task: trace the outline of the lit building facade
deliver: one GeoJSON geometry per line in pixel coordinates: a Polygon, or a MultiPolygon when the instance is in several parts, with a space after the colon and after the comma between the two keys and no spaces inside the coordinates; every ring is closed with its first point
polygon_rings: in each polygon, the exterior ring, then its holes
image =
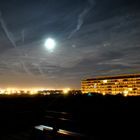
{"type": "Polygon", "coordinates": [[[103,76],[92,78],[85,79],[81,81],[81,89],[82,93],[100,93],[104,95],[106,94],[110,94],[114,95],[119,94],[123,94],[125,96],[130,95],[140,95],[140,74],[128,74],[126,75],[107,76],[103,76]]]}

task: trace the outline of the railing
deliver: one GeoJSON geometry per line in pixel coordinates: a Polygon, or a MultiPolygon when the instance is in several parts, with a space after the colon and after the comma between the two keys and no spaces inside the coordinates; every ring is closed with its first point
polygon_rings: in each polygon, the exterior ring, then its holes
{"type": "Polygon", "coordinates": [[[46,114],[40,123],[40,125],[35,126],[34,130],[35,130],[34,136],[35,140],[55,140],[53,139],[61,140],[65,139],[66,140],[88,140],[89,138],[90,137],[86,135],[81,133],[80,130],[79,131],[81,125],[79,126],[78,124],[80,123],[76,117],[69,113],[65,112],[47,111],[44,113],[46,114]]]}

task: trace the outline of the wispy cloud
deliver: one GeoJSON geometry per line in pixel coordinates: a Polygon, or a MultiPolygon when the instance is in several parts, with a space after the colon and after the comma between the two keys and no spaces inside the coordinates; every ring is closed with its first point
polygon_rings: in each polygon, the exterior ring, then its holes
{"type": "Polygon", "coordinates": [[[123,72],[139,71],[140,57],[139,53],[140,49],[140,38],[139,40],[140,32],[140,12],[138,8],[132,7],[132,5],[121,6],[122,0],[115,1],[107,0],[96,1],[98,0],[78,0],[62,1],[55,0],[51,1],[37,1],[34,3],[33,1],[27,2],[23,2],[25,5],[17,8],[10,2],[5,4],[6,8],[2,10],[6,15],[0,17],[0,24],[1,26],[0,33],[5,35],[0,43],[0,52],[4,46],[7,51],[1,52],[0,59],[0,73],[4,75],[9,74],[11,79],[12,75],[16,77],[15,75],[19,75],[18,81],[23,78],[26,82],[30,81],[30,83],[36,81],[42,84],[43,82],[48,85],[48,83],[60,86],[73,83],[75,84],[80,82],[80,79],[85,78],[89,76],[115,74],[123,72]],[[45,39],[50,36],[55,38],[57,43],[54,52],[50,54],[45,48],[43,44],[45,39]],[[2,42],[6,42],[6,45],[2,42]],[[8,39],[9,41],[4,41],[8,39]]]}
{"type": "Polygon", "coordinates": [[[19,49],[18,49],[16,44],[13,38],[12,37],[12,33],[10,32],[9,31],[3,18],[2,17],[2,13],[0,10],[0,23],[2,28],[5,33],[5,34],[10,42],[11,42],[12,46],[14,47],[16,52],[17,52],[19,56],[18,57],[19,61],[23,67],[23,68],[27,74],[31,75],[31,73],[28,69],[24,63],[24,62],[21,58],[21,53],[19,49]]]}
{"type": "Polygon", "coordinates": [[[79,31],[84,22],[84,20],[86,16],[91,9],[95,4],[95,1],[91,0],[88,0],[89,3],[88,6],[87,5],[84,9],[78,16],[76,28],[69,34],[68,39],[69,39],[78,31],[79,31]]]}

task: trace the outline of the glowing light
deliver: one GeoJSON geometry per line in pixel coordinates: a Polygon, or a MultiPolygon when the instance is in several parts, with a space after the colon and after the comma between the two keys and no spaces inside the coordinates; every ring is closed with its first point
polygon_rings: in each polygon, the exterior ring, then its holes
{"type": "Polygon", "coordinates": [[[125,89],[124,94],[128,94],[128,91],[126,90],[125,89]]]}
{"type": "Polygon", "coordinates": [[[63,135],[68,135],[69,133],[70,132],[65,130],[59,129],[58,133],[65,134],[63,135]]]}
{"type": "Polygon", "coordinates": [[[126,97],[129,95],[125,94],[123,95],[126,97]]]}
{"type": "Polygon", "coordinates": [[[60,128],[57,132],[61,134],[66,135],[77,136],[75,135],[79,136],[83,136],[81,134],[70,131],[65,130],[61,129],[60,128]]]}
{"type": "Polygon", "coordinates": [[[35,126],[35,128],[43,131],[45,129],[49,130],[53,130],[53,128],[49,126],[39,125],[40,126],[35,126]]]}
{"type": "Polygon", "coordinates": [[[0,94],[4,94],[5,92],[5,90],[1,89],[0,92],[0,94]]]}
{"type": "Polygon", "coordinates": [[[98,87],[97,86],[96,82],[94,85],[94,88],[98,87]]]}
{"type": "Polygon", "coordinates": [[[125,97],[128,95],[128,91],[127,90],[123,90],[125,91],[123,92],[125,97]]]}
{"type": "Polygon", "coordinates": [[[105,97],[106,93],[105,92],[102,93],[105,97]]]}
{"type": "Polygon", "coordinates": [[[38,93],[39,92],[35,89],[30,90],[30,94],[29,92],[30,95],[34,95],[38,93]]]}
{"type": "Polygon", "coordinates": [[[63,89],[63,93],[65,94],[69,94],[68,93],[70,90],[70,88],[67,88],[63,89]]]}
{"type": "Polygon", "coordinates": [[[131,91],[134,89],[130,88],[127,90],[131,91]]]}
{"type": "Polygon", "coordinates": [[[49,50],[47,51],[53,52],[54,49],[56,44],[54,39],[50,38],[48,38],[45,42],[45,47],[49,50]]]}
{"type": "Polygon", "coordinates": [[[90,93],[88,93],[88,96],[92,96],[92,94],[90,93]]]}
{"type": "Polygon", "coordinates": [[[19,90],[17,90],[17,93],[20,94],[22,92],[19,90]]]}
{"type": "Polygon", "coordinates": [[[103,80],[103,83],[107,83],[107,80],[103,80]]]}

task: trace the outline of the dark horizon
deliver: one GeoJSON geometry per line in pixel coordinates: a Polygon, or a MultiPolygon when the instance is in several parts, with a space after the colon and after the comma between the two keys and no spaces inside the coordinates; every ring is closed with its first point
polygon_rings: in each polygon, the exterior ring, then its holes
{"type": "Polygon", "coordinates": [[[0,88],[5,87],[20,87],[18,88],[33,87],[64,88],[66,87],[79,89],[81,80],[85,78],[95,76],[139,73],[140,69],[140,57],[139,53],[140,49],[140,4],[139,0],[119,0],[115,1],[109,0],[64,0],[32,0],[28,1],[22,0],[1,0],[0,3],[0,75],[0,88]],[[56,42],[56,47],[52,50],[45,48],[44,43],[47,38],[53,38],[56,42]]]}

